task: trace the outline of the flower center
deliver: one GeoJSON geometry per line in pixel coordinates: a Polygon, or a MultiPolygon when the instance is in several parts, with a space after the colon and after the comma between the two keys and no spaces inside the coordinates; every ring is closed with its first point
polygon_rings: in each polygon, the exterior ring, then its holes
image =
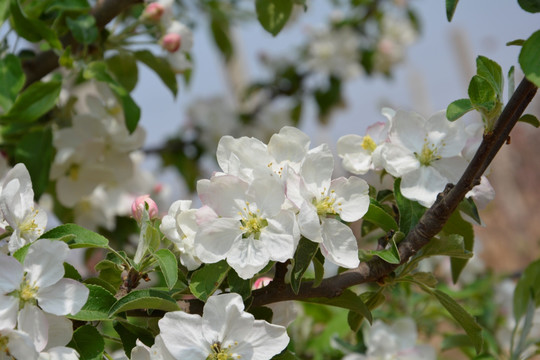
{"type": "Polygon", "coordinates": [[[365,135],[361,144],[361,147],[371,153],[376,149],[377,145],[373,139],[368,135],[365,135]]]}
{"type": "Polygon", "coordinates": [[[7,356],[10,356],[8,345],[9,341],[9,338],[6,336],[2,336],[0,332],[0,353],[6,353],[7,356]]]}
{"type": "Polygon", "coordinates": [[[438,148],[433,144],[431,144],[431,147],[426,141],[423,146],[422,150],[420,154],[416,154],[416,156],[422,166],[430,166],[430,164],[434,161],[441,159],[441,156],[438,155],[438,148]]]}
{"type": "Polygon", "coordinates": [[[39,287],[35,286],[33,286],[24,278],[21,284],[21,286],[19,290],[18,295],[21,301],[20,307],[24,307],[24,303],[28,302],[35,303],[36,299],[35,298],[39,289],[39,287]]]}
{"type": "Polygon", "coordinates": [[[246,202],[246,207],[243,207],[244,213],[239,213],[242,217],[240,221],[241,223],[240,229],[243,231],[243,238],[248,238],[253,235],[255,239],[259,240],[261,230],[268,225],[267,220],[259,216],[260,211],[258,208],[255,213],[249,210],[249,204],[250,203],[246,202]]]}
{"type": "Polygon", "coordinates": [[[38,226],[35,222],[35,216],[37,215],[38,211],[39,210],[32,210],[32,211],[29,215],[25,217],[18,227],[23,237],[24,237],[25,234],[34,233],[38,230],[38,226]]]}
{"type": "Polygon", "coordinates": [[[313,205],[316,207],[317,213],[320,217],[324,217],[328,215],[337,215],[339,211],[343,210],[339,207],[336,212],[334,205],[341,206],[341,203],[335,203],[336,200],[334,190],[330,191],[330,195],[326,195],[326,188],[321,193],[321,199],[314,198],[312,201],[313,205]]]}
{"type": "MultiPolygon", "coordinates": [[[[211,352],[206,359],[207,360],[230,360],[239,359],[241,358],[240,354],[233,358],[233,354],[231,352],[232,345],[227,346],[229,347],[223,348],[220,343],[221,342],[217,341],[212,344],[211,348],[211,352]]],[[[239,345],[236,341],[234,345],[239,345]]]]}
{"type": "Polygon", "coordinates": [[[79,176],[79,172],[80,166],[77,164],[72,164],[68,170],[68,174],[69,178],[73,181],[77,181],[79,176]]]}

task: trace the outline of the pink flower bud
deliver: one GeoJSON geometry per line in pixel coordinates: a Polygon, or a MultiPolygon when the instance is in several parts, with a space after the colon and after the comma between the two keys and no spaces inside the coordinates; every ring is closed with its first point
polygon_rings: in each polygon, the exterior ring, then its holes
{"type": "Polygon", "coordinates": [[[162,4],[154,2],[155,3],[151,3],[144,9],[143,16],[145,19],[149,19],[153,21],[159,21],[163,14],[165,10],[162,4]]]}
{"type": "Polygon", "coordinates": [[[258,278],[254,283],[252,287],[254,290],[259,289],[268,285],[273,279],[269,277],[260,277],[262,278],[258,278]]]}
{"type": "Polygon", "coordinates": [[[141,221],[147,203],[148,207],[148,212],[150,220],[158,216],[158,208],[155,202],[151,199],[149,195],[143,195],[136,198],[132,204],[131,208],[133,217],[139,222],[141,221]]]}
{"type": "Polygon", "coordinates": [[[180,47],[181,45],[181,38],[180,34],[176,33],[167,33],[162,39],[162,47],[168,51],[172,53],[176,52],[180,47]]]}

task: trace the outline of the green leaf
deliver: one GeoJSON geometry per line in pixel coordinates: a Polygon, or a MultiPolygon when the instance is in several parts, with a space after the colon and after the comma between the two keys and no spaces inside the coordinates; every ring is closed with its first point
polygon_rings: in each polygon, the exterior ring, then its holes
{"type": "Polygon", "coordinates": [[[299,242],[298,246],[293,259],[293,265],[291,273],[291,286],[293,291],[298,294],[303,275],[306,271],[309,266],[319,247],[319,244],[302,237],[299,242]]]}
{"type": "Polygon", "coordinates": [[[293,2],[290,0],[256,0],[255,5],[257,17],[263,28],[274,36],[275,36],[280,32],[287,22],[291,14],[293,6],[293,2]]]}
{"type": "Polygon", "coordinates": [[[172,70],[168,62],[164,59],[159,57],[155,57],[154,54],[147,50],[135,51],[134,55],[136,59],[144,64],[156,73],[167,88],[176,96],[178,91],[178,86],[176,78],[176,74],[172,70]]]}
{"type": "Polygon", "coordinates": [[[227,62],[231,57],[234,52],[233,44],[229,36],[230,30],[229,22],[222,18],[213,17],[210,24],[210,29],[215,43],[218,48],[223,55],[227,62]]]}
{"type": "Polygon", "coordinates": [[[532,13],[536,13],[540,12],[540,0],[518,0],[518,2],[522,9],[528,12],[532,13]]]}
{"type": "Polygon", "coordinates": [[[465,246],[463,236],[456,234],[450,234],[452,235],[432,238],[417,254],[414,258],[425,258],[433,256],[449,256],[453,258],[470,259],[473,254],[465,249],[465,246]]]}
{"type": "Polygon", "coordinates": [[[321,283],[323,279],[324,275],[324,267],[325,259],[319,249],[313,258],[313,263],[315,274],[315,278],[313,283],[313,287],[318,287],[321,283]]]}
{"type": "Polygon", "coordinates": [[[126,52],[122,52],[106,59],[106,63],[109,70],[113,75],[120,85],[124,87],[130,93],[135,87],[137,83],[138,79],[138,70],[135,58],[131,53],[126,52]]]}
{"type": "Polygon", "coordinates": [[[393,230],[398,230],[398,226],[396,222],[393,217],[384,210],[376,200],[370,198],[370,205],[368,209],[368,212],[364,215],[363,219],[369,221],[374,224],[378,226],[386,232],[393,230]]]}
{"type": "Polygon", "coordinates": [[[163,291],[152,289],[141,289],[139,290],[135,290],[129,293],[125,296],[117,300],[115,304],[109,309],[109,317],[125,311],[139,309],[153,309],[167,311],[176,311],[181,309],[173,298],[163,291]]]}
{"type": "Polygon", "coordinates": [[[115,287],[110,283],[100,278],[96,277],[90,277],[92,278],[88,278],[83,281],[84,284],[95,285],[99,286],[105,289],[112,294],[116,293],[118,290],[119,286],[115,287]]]}
{"type": "Polygon", "coordinates": [[[120,96],[121,102],[123,107],[125,119],[126,126],[130,134],[134,132],[137,127],[140,117],[141,112],[139,106],[137,105],[129,94],[120,96]]]}
{"type": "Polygon", "coordinates": [[[443,339],[442,345],[441,346],[441,350],[443,351],[448,350],[453,348],[457,348],[470,347],[474,346],[472,341],[470,337],[464,334],[455,334],[453,335],[446,335],[443,339]]]}
{"type": "Polygon", "coordinates": [[[23,263],[30,246],[33,243],[29,243],[16,250],[12,255],[15,259],[16,259],[21,263],[23,263]]]}
{"type": "Polygon", "coordinates": [[[452,19],[454,15],[459,0],[446,0],[446,13],[448,21],[451,22],[452,19]]]}
{"type": "Polygon", "coordinates": [[[230,292],[234,292],[240,294],[244,300],[245,300],[251,296],[252,284],[250,279],[244,279],[240,278],[236,271],[234,269],[230,269],[227,278],[230,290],[230,292]]]}
{"type": "Polygon", "coordinates": [[[281,353],[273,357],[272,360],[300,360],[300,358],[294,353],[289,350],[286,349],[281,353]]]}
{"type": "MultiPolygon", "coordinates": [[[[0,60],[0,79],[3,79],[0,82],[0,107],[6,112],[8,112],[15,100],[25,81],[25,75],[23,71],[19,57],[12,54],[7,54],[4,58],[0,60]]],[[[6,5],[10,2],[6,1],[6,5]]]]}
{"type": "Polygon", "coordinates": [[[108,240],[101,235],[75,224],[65,224],[54,228],[43,234],[40,238],[47,239],[57,239],[66,242],[70,248],[108,248],[108,240]]]}
{"type": "Polygon", "coordinates": [[[15,161],[18,163],[24,163],[28,170],[32,180],[32,183],[36,199],[39,199],[41,195],[47,188],[49,181],[49,171],[54,158],[53,137],[51,128],[42,128],[26,133],[16,145],[15,154],[15,161]]]}
{"type": "Polygon", "coordinates": [[[89,290],[88,300],[79,312],[73,315],[68,315],[68,318],[75,320],[86,321],[98,321],[109,320],[109,311],[116,302],[117,300],[112,293],[100,286],[91,284],[84,284],[89,290]]]}
{"type": "Polygon", "coordinates": [[[422,288],[428,293],[434,296],[440,303],[461,326],[465,330],[477,352],[479,354],[482,348],[483,341],[481,333],[482,329],[477,323],[475,319],[462,307],[455,300],[445,293],[437,289],[433,290],[429,290],[428,288],[422,288]]]}
{"type": "Polygon", "coordinates": [[[496,104],[496,89],[492,86],[490,81],[478,75],[474,75],[471,80],[468,89],[468,94],[470,99],[473,106],[481,108],[489,111],[493,110],[496,104]]]}
{"type": "Polygon", "coordinates": [[[361,297],[350,290],[346,289],[340,296],[332,298],[312,298],[304,299],[301,301],[319,304],[329,305],[333,306],[347,309],[355,312],[361,315],[367,319],[371,325],[372,321],[372,316],[371,312],[366,304],[362,301],[361,297]]]}
{"type": "Polygon", "coordinates": [[[540,86],[540,30],[532,34],[524,43],[519,55],[519,62],[524,73],[527,79],[533,83],[537,86],[540,86]]]}
{"type": "Polygon", "coordinates": [[[64,269],[64,278],[72,279],[78,281],[82,281],[82,278],[77,269],[72,265],[66,262],[63,263],[64,269]]]}
{"type": "Polygon", "coordinates": [[[522,45],[526,42],[525,41],[524,39],[517,39],[510,41],[505,44],[508,46],[513,46],[511,45],[520,46],[524,46],[522,45]]]}
{"type": "Polygon", "coordinates": [[[433,274],[428,272],[417,272],[411,275],[412,279],[417,283],[420,283],[431,288],[435,287],[438,281],[437,280],[433,274]]]}
{"type": "Polygon", "coordinates": [[[88,4],[87,0],[52,0],[47,4],[46,12],[57,11],[81,11],[90,9],[90,5],[88,4]]]}
{"type": "Polygon", "coordinates": [[[73,334],[73,338],[67,346],[76,350],[80,356],[80,360],[102,360],[105,345],[103,337],[94,326],[88,325],[83,325],[75,330],[73,334]]]}
{"type": "Polygon", "coordinates": [[[71,31],[74,38],[81,44],[88,45],[96,41],[98,34],[98,30],[96,26],[95,18],[91,15],[87,14],[82,14],[75,18],[66,17],[66,23],[68,27],[71,31]]]}
{"type": "Polygon", "coordinates": [[[205,302],[218,288],[224,280],[229,272],[230,268],[226,261],[223,260],[213,264],[206,264],[201,268],[197,270],[193,273],[189,287],[193,295],[205,302]]]}
{"type": "Polygon", "coordinates": [[[407,234],[414,228],[421,218],[426,210],[427,209],[418,203],[419,202],[409,200],[402,195],[400,189],[401,179],[398,178],[394,183],[394,191],[396,202],[399,212],[399,230],[405,234],[407,234]]]}
{"type": "Polygon", "coordinates": [[[446,116],[449,121],[454,121],[458,119],[468,112],[474,109],[470,99],[458,99],[448,105],[446,112],[446,116]]]}
{"type": "Polygon", "coordinates": [[[136,340],[138,339],[148,346],[152,346],[154,342],[154,336],[151,332],[144,328],[125,322],[113,321],[113,327],[120,337],[124,351],[128,357],[131,357],[131,353],[132,349],[136,346],[136,340]]]}
{"type": "Polygon", "coordinates": [[[9,15],[9,11],[10,1],[3,1],[1,2],[0,3],[0,28],[9,15]]]}
{"type": "Polygon", "coordinates": [[[122,265],[108,259],[104,259],[98,263],[94,266],[95,271],[99,272],[99,279],[103,280],[108,284],[107,288],[108,290],[110,285],[113,289],[113,293],[117,291],[120,286],[123,282],[121,275],[123,271],[124,267],[122,265]]]}
{"type": "Polygon", "coordinates": [[[511,66],[508,72],[507,78],[508,80],[508,98],[511,98],[515,90],[515,78],[514,74],[515,70],[514,66],[511,66]]]}
{"type": "Polygon", "coordinates": [[[161,249],[153,253],[154,258],[158,261],[159,266],[163,274],[166,283],[168,288],[172,289],[176,283],[178,279],[178,265],[177,260],[174,254],[170,250],[166,249],[161,249]]]}
{"type": "Polygon", "coordinates": [[[55,31],[50,28],[47,24],[37,19],[27,17],[23,12],[20,6],[20,2],[17,0],[12,0],[10,5],[11,17],[13,21],[13,27],[18,35],[31,42],[38,42],[43,39],[44,39],[48,42],[50,46],[56,49],[62,49],[62,45],[55,31]]]}
{"type": "Polygon", "coordinates": [[[489,81],[489,82],[495,90],[499,98],[502,99],[502,92],[504,84],[504,79],[500,65],[494,61],[484,56],[478,56],[476,60],[477,70],[477,74],[485,79],[489,81]]]}
{"type": "MultiPolygon", "coordinates": [[[[443,228],[443,232],[447,234],[457,234],[463,237],[465,250],[472,252],[474,245],[474,232],[472,224],[464,220],[463,219],[458,211],[454,211],[443,228]]],[[[461,257],[451,257],[451,263],[453,283],[456,283],[464,267],[465,267],[469,259],[461,257]]]]}
{"type": "Polygon", "coordinates": [[[537,117],[531,114],[526,114],[522,116],[518,121],[522,122],[527,123],[537,128],[540,126],[540,122],[537,117]]]}
{"type": "MultiPolygon", "coordinates": [[[[365,304],[368,308],[371,311],[376,308],[380,305],[386,300],[384,294],[383,296],[382,291],[377,291],[375,292],[367,292],[360,294],[360,298],[365,304]]],[[[348,324],[352,331],[357,332],[360,328],[360,326],[364,318],[364,316],[354,311],[350,311],[348,315],[348,324]]]]}
{"type": "Polygon", "coordinates": [[[514,292],[513,301],[513,309],[514,317],[518,323],[527,310],[527,306],[532,293],[537,306],[540,305],[540,282],[537,280],[540,279],[540,260],[536,260],[536,261],[528,265],[517,284],[514,292]]]}
{"type": "Polygon", "coordinates": [[[29,123],[34,121],[53,108],[60,93],[62,83],[59,81],[51,81],[46,83],[42,82],[35,82],[22,92],[16,99],[13,105],[8,112],[0,117],[0,119],[6,122],[29,123]]]}
{"type": "Polygon", "coordinates": [[[472,198],[464,198],[460,203],[458,207],[458,210],[462,212],[474,220],[478,225],[482,225],[482,221],[479,214],[478,209],[472,198]]]}

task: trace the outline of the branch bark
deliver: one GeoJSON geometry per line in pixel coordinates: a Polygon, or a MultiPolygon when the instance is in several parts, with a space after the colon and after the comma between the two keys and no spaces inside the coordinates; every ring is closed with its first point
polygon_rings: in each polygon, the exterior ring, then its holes
{"type": "MultiPolygon", "coordinates": [[[[486,134],[473,159],[456,185],[448,184],[444,192],[440,194],[432,207],[427,210],[416,226],[399,245],[399,251],[401,258],[401,264],[405,263],[425,245],[429,242],[431,238],[441,231],[448,219],[468,192],[480,182],[480,178],[508,137],[511,131],[536,93],[537,87],[525,78],[524,78],[507,104],[496,123],[493,132],[486,134]]],[[[313,281],[303,282],[297,295],[293,292],[290,285],[282,283],[271,283],[267,286],[252,293],[253,299],[251,306],[256,307],[280,301],[291,300],[299,300],[316,297],[323,297],[330,298],[338,296],[348,287],[364,283],[381,281],[399,266],[390,264],[379,258],[375,258],[369,261],[361,263],[357,268],[346,271],[340,274],[323,280],[318,287],[313,287],[313,281]]]]}
{"type": "MultiPolygon", "coordinates": [[[[52,49],[38,54],[36,57],[24,61],[22,65],[26,76],[26,80],[24,88],[39,80],[54,70],[59,66],[59,57],[52,49]]],[[[98,2],[91,12],[96,20],[96,26],[101,31],[108,23],[122,12],[135,3],[140,3],[144,0],[103,0],[98,2]]],[[[61,39],[63,46],[76,45],[75,39],[69,34],[61,39]]]]}

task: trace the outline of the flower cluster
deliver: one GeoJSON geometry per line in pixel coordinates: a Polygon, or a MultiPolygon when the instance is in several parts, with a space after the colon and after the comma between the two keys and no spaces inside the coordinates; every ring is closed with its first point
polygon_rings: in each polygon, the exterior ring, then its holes
{"type": "Polygon", "coordinates": [[[179,201],[173,205],[161,225],[161,231],[184,253],[180,260],[190,269],[196,268],[201,262],[214,263],[224,259],[244,279],[251,278],[271,261],[283,262],[293,257],[299,240],[301,236],[319,244],[322,254],[330,261],[340,266],[352,268],[359,264],[357,241],[351,230],[343,221],[352,222],[359,219],[366,213],[369,206],[368,185],[364,180],[356,177],[331,179],[334,165],[333,156],[326,143],[310,150],[310,138],[295,127],[283,127],[279,133],[272,136],[268,145],[254,138],[224,136],[219,143],[217,151],[217,160],[223,172],[215,173],[211,179],[199,180],[197,190],[203,206],[196,210],[189,210],[191,204],[179,201]]]}

